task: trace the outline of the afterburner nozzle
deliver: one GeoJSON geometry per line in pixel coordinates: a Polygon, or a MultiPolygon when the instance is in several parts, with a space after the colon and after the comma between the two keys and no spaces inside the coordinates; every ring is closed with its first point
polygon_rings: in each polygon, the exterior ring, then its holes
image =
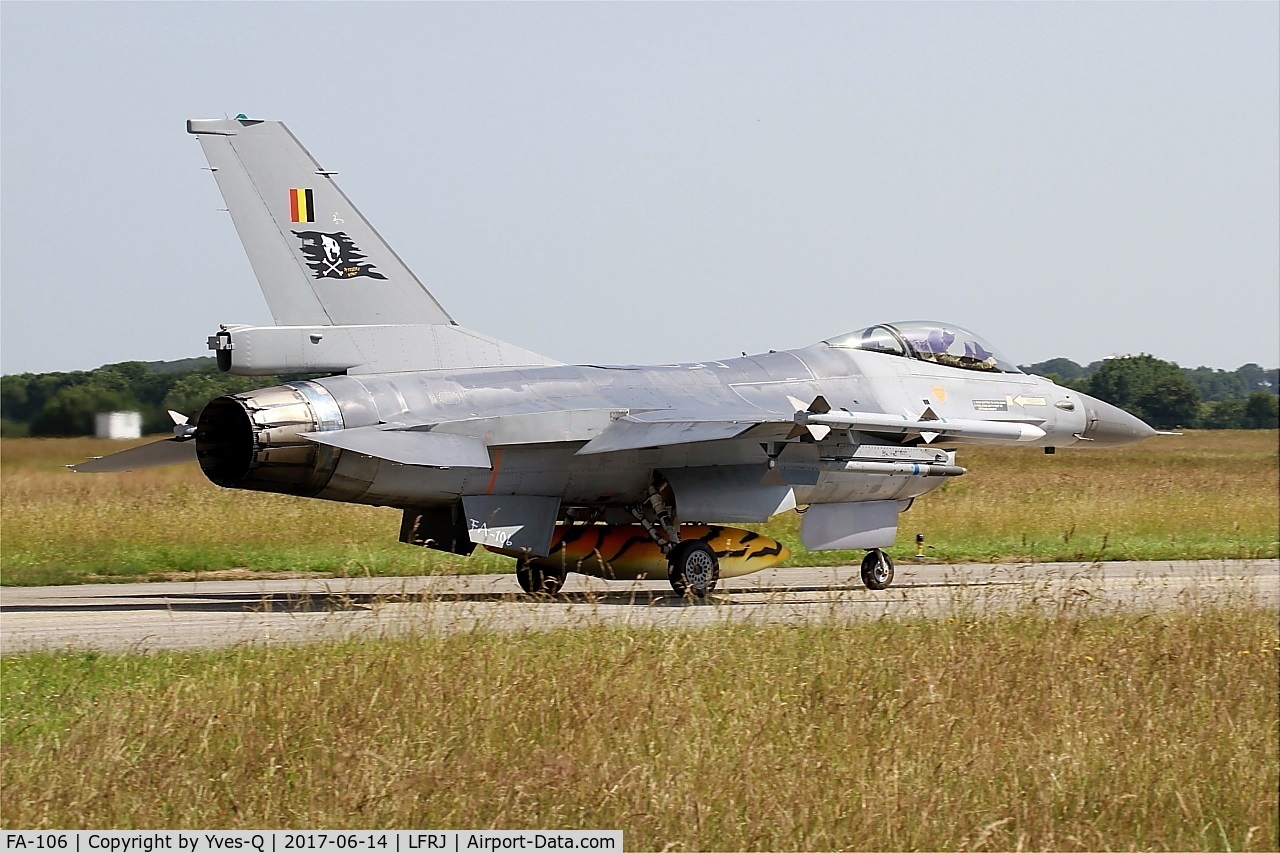
{"type": "Polygon", "coordinates": [[[333,472],[337,452],[332,448],[307,440],[302,434],[343,428],[342,416],[338,405],[329,392],[317,383],[303,381],[217,398],[205,406],[195,430],[196,456],[206,476],[219,486],[309,496],[323,490],[333,472]]]}

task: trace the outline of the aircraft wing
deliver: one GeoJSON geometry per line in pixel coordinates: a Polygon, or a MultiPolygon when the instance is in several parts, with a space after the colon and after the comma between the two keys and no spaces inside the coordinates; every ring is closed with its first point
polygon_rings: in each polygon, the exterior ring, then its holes
{"type": "Polygon", "coordinates": [[[577,451],[578,456],[671,445],[731,439],[740,437],[749,431],[767,424],[776,425],[779,439],[794,423],[789,416],[758,410],[751,413],[731,413],[717,417],[704,414],[684,414],[665,410],[658,412],[626,416],[616,420],[598,436],[577,451]]]}
{"type": "Polygon", "coordinates": [[[800,437],[806,433],[820,441],[834,428],[871,432],[922,436],[928,444],[941,435],[1000,441],[1028,442],[1041,438],[1046,434],[1039,426],[1025,422],[967,419],[941,419],[928,408],[920,417],[833,409],[820,396],[808,407],[792,397],[796,410],[792,416],[764,410],[723,413],[698,413],[667,410],[621,417],[577,452],[585,455],[662,446],[738,438],[753,430],[752,437],[768,440],[800,437]]]}

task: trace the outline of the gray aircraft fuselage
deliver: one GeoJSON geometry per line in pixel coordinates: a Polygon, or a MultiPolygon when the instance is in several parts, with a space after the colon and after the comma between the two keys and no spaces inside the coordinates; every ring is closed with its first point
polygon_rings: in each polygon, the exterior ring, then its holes
{"type": "MultiPolygon", "coordinates": [[[[652,366],[554,366],[340,376],[314,380],[337,400],[343,427],[429,425],[431,430],[480,437],[491,450],[493,468],[416,466],[342,450],[324,462],[332,474],[323,484],[310,475],[304,484],[280,490],[336,500],[402,507],[454,502],[462,495],[557,495],[566,506],[625,506],[638,502],[656,470],[692,467],[758,465],[763,477],[768,456],[761,443],[782,438],[767,425],[793,419],[792,397],[807,401],[821,395],[843,409],[890,414],[931,409],[940,418],[1009,421],[1024,417],[1044,430],[1045,437],[1021,443],[1033,446],[1106,445],[1143,436],[1146,425],[1103,403],[1034,375],[966,370],[895,355],[839,348],[821,343],[804,348],[708,362],[652,366]],[[688,419],[738,418],[745,426],[737,437],[710,441],[664,444],[582,456],[578,451],[623,414],[677,411],[688,419]]],[[[915,498],[945,482],[936,477],[823,472],[816,484],[795,486],[797,504],[915,498]]],[[[792,455],[816,458],[825,450],[848,456],[849,442],[827,441],[787,448],[792,455]]],[[[996,443],[990,440],[955,436],[944,445],[996,443]]],[[[862,443],[897,445],[899,439],[861,435],[862,443]]]]}

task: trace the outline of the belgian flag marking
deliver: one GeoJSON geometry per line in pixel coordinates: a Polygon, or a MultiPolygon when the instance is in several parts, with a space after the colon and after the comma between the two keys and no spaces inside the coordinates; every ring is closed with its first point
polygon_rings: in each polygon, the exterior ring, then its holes
{"type": "Polygon", "coordinates": [[[295,188],[289,190],[290,198],[291,221],[295,223],[314,222],[313,191],[309,189],[295,188]]]}

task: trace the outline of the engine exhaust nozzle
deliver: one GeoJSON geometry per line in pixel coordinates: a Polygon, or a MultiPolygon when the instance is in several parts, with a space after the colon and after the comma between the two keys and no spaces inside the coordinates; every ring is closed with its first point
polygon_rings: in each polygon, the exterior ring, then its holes
{"type": "Polygon", "coordinates": [[[196,427],[196,456],[205,475],[218,486],[309,496],[321,491],[332,476],[340,450],[307,440],[303,434],[344,428],[340,408],[328,391],[316,383],[303,381],[217,398],[204,408],[196,427]]]}

